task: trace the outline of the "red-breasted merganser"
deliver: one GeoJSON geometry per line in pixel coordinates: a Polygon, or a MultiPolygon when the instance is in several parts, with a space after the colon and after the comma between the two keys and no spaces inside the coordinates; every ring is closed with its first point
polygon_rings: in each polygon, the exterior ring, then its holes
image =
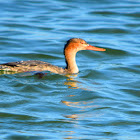
{"type": "Polygon", "coordinates": [[[1,64],[0,65],[0,70],[8,71],[12,71],[16,73],[26,72],[35,71],[49,71],[54,73],[63,74],[72,74],[80,72],[77,66],[75,56],[76,58],[76,53],[81,50],[88,50],[101,51],[105,51],[105,49],[96,47],[90,45],[85,41],[83,39],[77,38],[73,38],[69,40],[68,40],[64,48],[65,61],[66,63],[66,68],[57,67],[57,66],[50,64],[49,63],[37,60],[33,60],[23,61],[12,62],[1,64]]]}

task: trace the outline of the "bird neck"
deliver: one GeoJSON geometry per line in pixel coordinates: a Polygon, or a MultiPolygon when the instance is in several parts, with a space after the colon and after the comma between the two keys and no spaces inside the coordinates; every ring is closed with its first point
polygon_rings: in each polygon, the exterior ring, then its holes
{"type": "Polygon", "coordinates": [[[66,65],[66,69],[71,73],[78,73],[79,71],[79,70],[76,63],[76,51],[71,49],[72,50],[65,50],[65,57],[66,65]]]}

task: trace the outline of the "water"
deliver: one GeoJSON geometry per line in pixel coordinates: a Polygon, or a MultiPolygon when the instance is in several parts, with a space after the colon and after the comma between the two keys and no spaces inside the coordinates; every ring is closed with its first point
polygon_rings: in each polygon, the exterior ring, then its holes
{"type": "Polygon", "coordinates": [[[102,140],[139,140],[140,130],[140,89],[139,91],[140,83],[140,34],[140,0],[134,0],[70,0],[65,1],[61,0],[46,1],[42,0],[12,0],[4,1],[0,0],[0,59],[0,63],[24,60],[39,60],[46,61],[55,65],[65,67],[63,52],[63,47],[66,41],[73,37],[83,38],[89,43],[96,46],[106,48],[107,52],[80,51],[77,55],[77,63],[80,70],[78,75],[64,76],[47,72],[47,75],[40,79],[32,73],[8,74],[3,74],[1,71],[0,80],[0,139],[13,140],[34,140],[59,139],[102,140]]]}

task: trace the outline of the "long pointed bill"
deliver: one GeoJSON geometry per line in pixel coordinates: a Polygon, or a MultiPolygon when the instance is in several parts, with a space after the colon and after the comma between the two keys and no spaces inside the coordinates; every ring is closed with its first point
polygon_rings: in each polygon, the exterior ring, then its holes
{"type": "Polygon", "coordinates": [[[106,49],[102,48],[95,47],[90,45],[88,45],[86,49],[87,50],[100,51],[106,51],[106,49]]]}

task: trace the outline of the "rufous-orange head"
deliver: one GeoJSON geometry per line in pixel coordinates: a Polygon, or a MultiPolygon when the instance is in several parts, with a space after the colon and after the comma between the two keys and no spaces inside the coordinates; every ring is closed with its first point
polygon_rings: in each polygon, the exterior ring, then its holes
{"type": "Polygon", "coordinates": [[[100,48],[93,46],[89,45],[85,40],[78,38],[73,38],[69,40],[68,40],[66,44],[65,43],[64,52],[65,54],[65,51],[69,51],[67,50],[71,51],[74,50],[72,51],[77,52],[81,50],[86,50],[101,51],[106,51],[106,49],[100,48]]]}
{"type": "Polygon", "coordinates": [[[88,50],[101,51],[105,51],[105,49],[96,47],[90,45],[85,41],[83,39],[77,38],[73,38],[69,40],[68,40],[64,48],[64,52],[66,64],[66,68],[69,72],[70,73],[78,73],[79,71],[79,70],[76,63],[75,56],[76,58],[76,53],[81,50],[88,50]]]}

